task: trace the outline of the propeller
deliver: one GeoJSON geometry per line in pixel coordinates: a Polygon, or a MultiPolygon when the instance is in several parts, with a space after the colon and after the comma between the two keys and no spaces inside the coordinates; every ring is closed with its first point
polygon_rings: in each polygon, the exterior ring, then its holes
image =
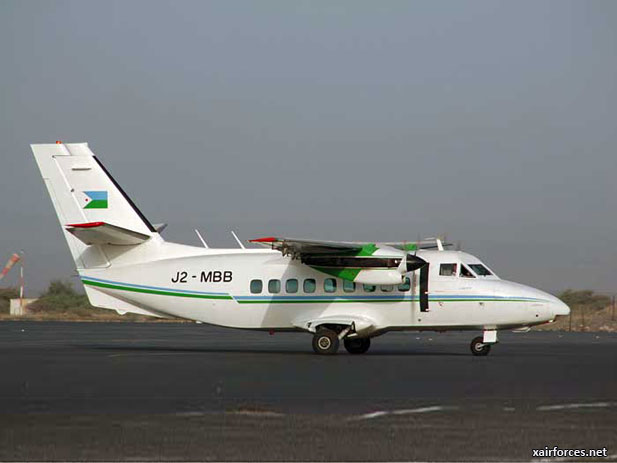
{"type": "Polygon", "coordinates": [[[401,265],[405,264],[406,269],[406,273],[412,272],[428,264],[424,259],[423,259],[414,254],[406,254],[406,255],[401,263],[401,265]]]}

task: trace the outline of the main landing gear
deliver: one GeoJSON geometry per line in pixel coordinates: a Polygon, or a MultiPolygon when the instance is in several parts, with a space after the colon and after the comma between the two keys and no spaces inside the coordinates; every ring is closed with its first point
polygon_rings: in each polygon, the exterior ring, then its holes
{"type": "Polygon", "coordinates": [[[347,351],[351,354],[364,354],[369,350],[371,341],[370,342],[370,338],[354,338],[350,339],[344,339],[344,345],[347,351]]]}
{"type": "Polygon", "coordinates": [[[491,349],[491,345],[497,343],[497,334],[496,330],[488,330],[483,332],[483,336],[476,337],[471,341],[470,348],[471,351],[474,356],[487,356],[491,349]]]}
{"type": "Polygon", "coordinates": [[[315,353],[325,355],[331,355],[336,354],[339,348],[341,338],[346,350],[351,354],[362,354],[367,352],[370,347],[370,338],[353,338],[349,339],[345,337],[350,330],[349,328],[345,328],[338,332],[333,329],[327,328],[319,328],[313,337],[312,345],[315,353]]]}
{"type": "Polygon", "coordinates": [[[322,328],[317,331],[313,337],[312,345],[315,353],[325,355],[332,355],[337,353],[339,346],[339,339],[338,334],[334,331],[326,328],[322,328]]]}

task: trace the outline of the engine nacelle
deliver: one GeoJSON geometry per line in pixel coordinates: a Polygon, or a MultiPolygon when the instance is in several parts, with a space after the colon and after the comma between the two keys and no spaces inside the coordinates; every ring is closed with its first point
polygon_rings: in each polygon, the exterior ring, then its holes
{"type": "Polygon", "coordinates": [[[403,283],[405,276],[395,269],[365,269],[360,271],[354,279],[355,283],[371,285],[397,285],[403,283]]]}

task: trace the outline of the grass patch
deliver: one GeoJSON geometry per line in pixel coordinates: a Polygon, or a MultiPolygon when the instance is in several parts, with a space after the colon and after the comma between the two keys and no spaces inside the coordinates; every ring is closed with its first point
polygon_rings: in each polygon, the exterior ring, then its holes
{"type": "Polygon", "coordinates": [[[0,288],[0,314],[9,314],[10,310],[10,299],[19,297],[19,292],[17,288],[0,288]]]}
{"type": "Polygon", "coordinates": [[[113,310],[97,308],[91,305],[86,294],[76,291],[70,282],[61,280],[54,280],[50,284],[47,290],[34,302],[28,305],[26,318],[38,320],[57,320],[124,321],[154,321],[159,319],[140,315],[128,313],[124,315],[120,315],[113,310]]]}

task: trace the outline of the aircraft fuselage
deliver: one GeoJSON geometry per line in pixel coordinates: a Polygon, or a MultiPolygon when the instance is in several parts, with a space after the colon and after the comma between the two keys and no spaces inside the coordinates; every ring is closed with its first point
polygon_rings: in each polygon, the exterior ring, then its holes
{"type": "Polygon", "coordinates": [[[495,329],[526,327],[548,322],[567,311],[567,307],[554,296],[533,288],[500,279],[494,275],[462,277],[458,268],[467,263],[481,261],[465,252],[421,250],[416,254],[429,263],[428,306],[426,311],[421,311],[419,271],[411,272],[408,285],[370,285],[354,284],[313,269],[275,250],[207,249],[162,242],[151,245],[151,253],[157,248],[162,258],[158,260],[149,255],[147,263],[135,263],[131,255],[131,265],[124,266],[119,262],[111,268],[82,270],[80,274],[88,293],[101,292],[157,315],[184,318],[227,327],[272,330],[300,329],[301,320],[346,316],[362,316],[374,322],[368,335],[390,330],[495,329]],[[458,265],[455,275],[440,275],[440,264],[458,265]]]}

